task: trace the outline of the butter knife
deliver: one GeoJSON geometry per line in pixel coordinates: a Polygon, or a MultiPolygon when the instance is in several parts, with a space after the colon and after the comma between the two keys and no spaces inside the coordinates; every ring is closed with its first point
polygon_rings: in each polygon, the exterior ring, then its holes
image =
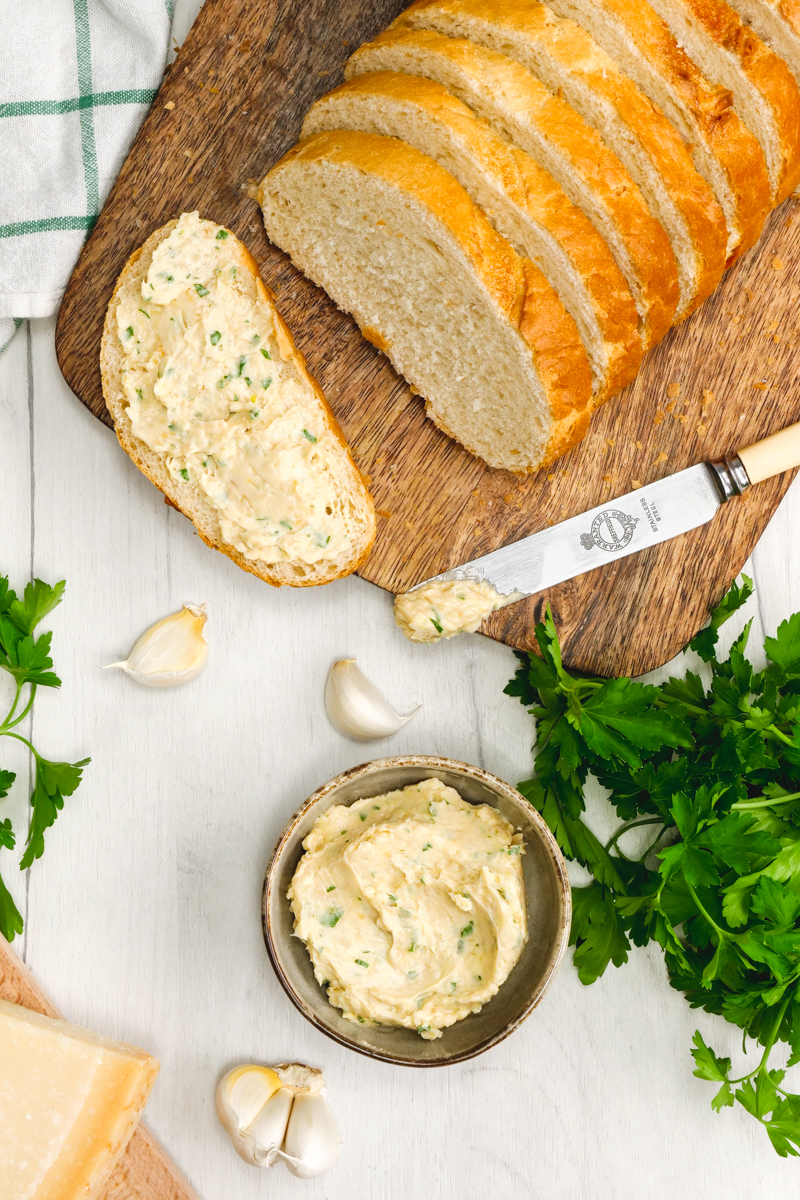
{"type": "Polygon", "coordinates": [[[800,465],[800,422],[720,460],[698,464],[644,486],[553,526],[426,580],[408,591],[403,599],[439,583],[454,581],[484,582],[498,594],[497,609],[613,561],[634,554],[710,522],[720,507],[734,497],[742,495],[750,486],[800,465]]]}

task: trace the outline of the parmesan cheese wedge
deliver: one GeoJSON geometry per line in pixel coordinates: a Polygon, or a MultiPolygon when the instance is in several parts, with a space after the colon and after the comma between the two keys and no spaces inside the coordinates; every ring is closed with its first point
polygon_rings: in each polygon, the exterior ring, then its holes
{"type": "Polygon", "coordinates": [[[85,1200],[99,1196],[137,1124],[159,1069],[159,1062],[140,1049],[102,1037],[61,1020],[55,1020],[0,999],[0,1195],[3,1200],[85,1200]]]}

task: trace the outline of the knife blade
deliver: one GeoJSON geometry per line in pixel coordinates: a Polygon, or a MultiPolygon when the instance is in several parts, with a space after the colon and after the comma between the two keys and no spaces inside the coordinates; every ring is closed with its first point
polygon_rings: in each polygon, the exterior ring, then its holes
{"type": "Polygon", "coordinates": [[[722,460],[700,463],[635,490],[525,538],[432,577],[410,589],[407,596],[440,582],[471,580],[487,583],[509,604],[610,563],[693,530],[712,520],[721,505],[763,479],[800,465],[800,422],[722,460]]]}
{"type": "Polygon", "coordinates": [[[488,582],[503,597],[518,592],[522,598],[583,574],[614,559],[620,559],[699,527],[712,519],[723,501],[708,465],[701,463],[655,482],[581,514],[424,581],[419,587],[436,582],[464,579],[488,582]]]}

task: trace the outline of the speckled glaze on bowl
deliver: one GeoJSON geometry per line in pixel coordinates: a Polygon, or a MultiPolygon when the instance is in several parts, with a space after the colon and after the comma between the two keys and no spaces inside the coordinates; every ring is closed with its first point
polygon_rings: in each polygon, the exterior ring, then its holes
{"type": "Polygon", "coordinates": [[[278,978],[294,1005],[315,1027],[339,1043],[362,1054],[394,1064],[419,1067],[451,1065],[479,1055],[511,1034],[539,1003],[557,970],[568,943],[571,914],[571,892],[564,861],[553,836],[537,812],[514,788],[480,768],[449,759],[430,756],[403,756],[381,759],[357,766],[324,784],[297,811],[277,843],[267,870],[262,897],[262,921],[267,951],[278,978]],[[525,850],[523,860],[529,938],[519,960],[498,993],[482,1009],[443,1031],[443,1037],[427,1042],[409,1029],[355,1024],[345,1020],[317,982],[304,943],[293,936],[293,915],[286,894],[303,851],[302,843],[319,816],[330,807],[394,790],[435,776],[471,803],[487,803],[500,811],[523,835],[525,850]]]}

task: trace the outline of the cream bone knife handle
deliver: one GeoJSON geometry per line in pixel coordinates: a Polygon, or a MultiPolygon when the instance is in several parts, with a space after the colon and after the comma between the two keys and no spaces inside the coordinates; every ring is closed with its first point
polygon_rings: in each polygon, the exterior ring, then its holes
{"type": "Polygon", "coordinates": [[[724,501],[735,495],[740,495],[750,486],[773,476],[800,466],[800,422],[740,450],[737,454],[709,464],[714,472],[724,501]]]}

